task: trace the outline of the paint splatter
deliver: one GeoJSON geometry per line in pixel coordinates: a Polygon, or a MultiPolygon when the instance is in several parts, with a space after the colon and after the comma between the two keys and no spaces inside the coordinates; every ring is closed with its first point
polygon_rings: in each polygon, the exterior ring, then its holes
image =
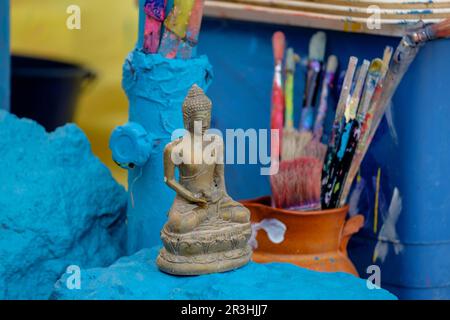
{"type": "Polygon", "coordinates": [[[398,145],[398,136],[396,128],[394,124],[393,107],[393,106],[392,102],[390,102],[386,110],[385,114],[389,130],[392,140],[395,145],[398,145]]]}
{"type": "Polygon", "coordinates": [[[378,240],[374,250],[373,256],[373,260],[374,264],[379,259],[382,263],[384,262],[389,250],[389,243],[393,243],[394,252],[398,255],[402,251],[404,247],[398,239],[396,228],[397,222],[402,210],[402,201],[399,190],[395,187],[389,208],[382,227],[378,236],[378,240]]]}
{"type": "Polygon", "coordinates": [[[355,186],[349,198],[349,216],[352,217],[358,214],[359,214],[359,204],[361,196],[366,184],[365,180],[358,175],[358,178],[355,186]]]}
{"type": "Polygon", "coordinates": [[[280,244],[284,241],[285,233],[287,229],[286,225],[277,219],[265,219],[257,223],[252,223],[252,233],[251,237],[249,241],[249,245],[255,250],[258,246],[257,239],[256,241],[257,232],[262,229],[267,233],[269,240],[276,244],[280,244]]]}

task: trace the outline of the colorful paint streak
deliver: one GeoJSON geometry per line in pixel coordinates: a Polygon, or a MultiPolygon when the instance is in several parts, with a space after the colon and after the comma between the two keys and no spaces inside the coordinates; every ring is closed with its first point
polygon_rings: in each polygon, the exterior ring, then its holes
{"type": "Polygon", "coordinates": [[[149,53],[155,53],[158,51],[161,37],[161,30],[162,24],[165,18],[165,11],[167,3],[167,0],[146,0],[144,8],[144,11],[146,15],[144,33],[144,52],[149,53]]]}
{"type": "Polygon", "coordinates": [[[202,22],[204,5],[205,0],[195,0],[194,6],[192,12],[187,28],[186,35],[186,39],[180,45],[179,52],[179,56],[183,59],[190,59],[193,55],[194,49],[197,45],[200,31],[202,22]]]}
{"type": "Polygon", "coordinates": [[[159,51],[160,54],[167,58],[174,59],[177,55],[180,44],[182,40],[186,38],[187,29],[194,5],[195,0],[175,0],[173,8],[164,22],[165,30],[161,41],[161,45],[159,51]]]}

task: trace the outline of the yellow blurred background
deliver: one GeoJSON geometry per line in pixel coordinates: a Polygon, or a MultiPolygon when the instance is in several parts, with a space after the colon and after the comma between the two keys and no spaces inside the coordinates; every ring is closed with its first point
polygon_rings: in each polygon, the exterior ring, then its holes
{"type": "Polygon", "coordinates": [[[138,10],[134,0],[11,0],[11,47],[13,54],[17,54],[48,58],[81,64],[94,71],[98,77],[96,81],[84,91],[76,109],[75,121],[87,135],[92,145],[93,152],[110,168],[115,178],[122,184],[126,186],[126,171],[116,166],[112,160],[110,151],[108,147],[109,137],[114,127],[127,122],[128,103],[125,95],[121,88],[122,66],[124,59],[133,48],[137,40],[138,22],[138,10]],[[70,15],[66,11],[70,5],[78,5],[81,10],[81,30],[71,30],[67,28],[66,21],[70,15]]]}

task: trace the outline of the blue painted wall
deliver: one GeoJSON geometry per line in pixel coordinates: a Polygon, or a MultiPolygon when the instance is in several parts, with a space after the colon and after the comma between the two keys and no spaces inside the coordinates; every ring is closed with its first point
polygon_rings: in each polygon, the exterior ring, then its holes
{"type": "Polygon", "coordinates": [[[9,110],[10,82],[10,68],[9,45],[9,0],[1,0],[0,3],[0,109],[5,109],[9,110]]]}
{"type": "MultiPolygon", "coordinates": [[[[367,277],[366,268],[372,264],[372,253],[381,227],[385,219],[394,188],[398,188],[403,201],[403,209],[396,225],[398,236],[394,239],[387,239],[388,252],[384,262],[377,261],[382,273],[382,285],[403,298],[450,298],[450,160],[450,84],[448,76],[450,72],[450,40],[431,43],[422,49],[413,65],[405,77],[394,98],[393,118],[398,138],[398,145],[389,130],[384,119],[363,165],[362,176],[367,184],[358,209],[366,216],[366,223],[363,229],[350,245],[350,253],[358,268],[361,275],[367,277]],[[373,232],[375,189],[372,182],[377,172],[381,167],[381,199],[377,234],[373,232]],[[393,242],[402,243],[402,251],[394,253],[393,242]]],[[[271,37],[274,31],[281,29],[286,33],[288,43],[302,56],[306,56],[310,37],[318,30],[209,19],[204,22],[198,52],[207,54],[214,68],[215,78],[208,92],[214,103],[213,125],[222,130],[229,128],[267,128],[269,124],[271,87],[273,72],[271,37]]],[[[328,39],[327,53],[337,55],[341,64],[346,65],[350,55],[368,59],[381,56],[386,45],[397,46],[399,39],[395,38],[327,31],[328,39]]],[[[270,194],[269,178],[259,175],[259,165],[227,165],[226,170],[227,183],[230,194],[237,199],[250,198],[270,194]]],[[[296,106],[300,105],[304,82],[303,75],[299,72],[296,81],[296,106]]]]}

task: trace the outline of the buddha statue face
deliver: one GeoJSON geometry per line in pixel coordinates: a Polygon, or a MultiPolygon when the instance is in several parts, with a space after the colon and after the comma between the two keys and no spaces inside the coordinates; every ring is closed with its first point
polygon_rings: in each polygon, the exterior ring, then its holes
{"type": "Polygon", "coordinates": [[[211,114],[212,104],[208,97],[204,93],[202,89],[195,84],[190,90],[188,95],[185,100],[183,104],[183,116],[185,128],[192,134],[198,135],[203,134],[210,128],[211,120],[211,114]]]}

